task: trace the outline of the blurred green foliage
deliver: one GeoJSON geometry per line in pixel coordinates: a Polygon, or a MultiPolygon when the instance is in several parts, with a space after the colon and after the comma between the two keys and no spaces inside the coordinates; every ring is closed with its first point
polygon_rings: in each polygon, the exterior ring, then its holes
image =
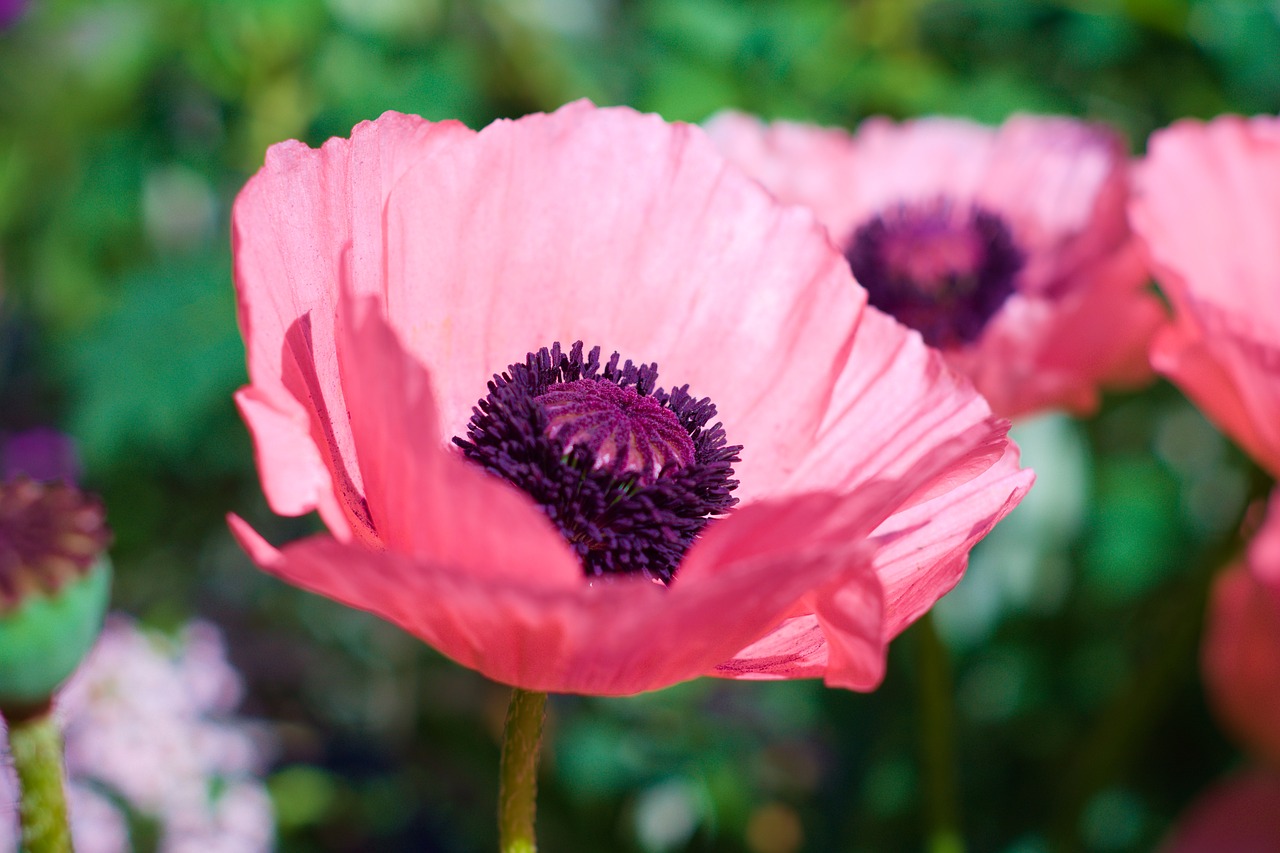
{"type": "MultiPolygon", "coordinates": [[[[250,687],[249,711],[273,722],[282,747],[271,781],[284,850],[489,850],[492,846],[498,734],[506,692],[447,662],[393,628],[264,578],[229,541],[222,514],[237,510],[277,542],[313,529],[314,521],[276,519],[266,511],[230,393],[245,379],[229,275],[228,216],[233,196],[273,142],[294,137],[316,144],[390,108],[475,125],[588,97],[695,122],[724,107],[850,127],[866,115],[960,114],[995,123],[1017,110],[1061,112],[1115,123],[1139,151],[1148,132],[1177,118],[1280,108],[1280,5],[1260,0],[450,0],[33,0],[24,18],[0,36],[0,280],[3,284],[0,429],[55,423],[77,437],[117,530],[118,606],[165,624],[198,612],[222,623],[250,687]]],[[[1109,402],[1090,422],[1054,418],[1020,427],[1028,462],[1041,470],[1036,493],[976,554],[970,574],[936,616],[953,668],[958,811],[970,850],[1149,850],[1198,789],[1239,759],[1206,714],[1194,663],[1207,579],[1233,554],[1236,522],[1264,487],[1255,470],[1167,385],[1109,402]]],[[[545,849],[778,853],[921,849],[930,810],[918,672],[927,637],[915,630],[896,643],[885,687],[866,697],[817,685],[700,682],[632,700],[554,699],[540,810],[545,849]]]]}

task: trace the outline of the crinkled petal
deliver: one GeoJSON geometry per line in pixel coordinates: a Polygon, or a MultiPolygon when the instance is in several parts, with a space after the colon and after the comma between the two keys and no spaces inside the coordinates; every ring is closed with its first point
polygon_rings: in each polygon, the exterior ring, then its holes
{"type": "Polygon", "coordinates": [[[535,579],[446,565],[316,537],[275,550],[237,518],[230,519],[234,533],[259,566],[289,582],[394,622],[458,661],[500,681],[538,690],[611,694],[654,689],[706,673],[736,678],[823,675],[830,685],[870,690],[882,679],[887,639],[882,591],[866,534],[895,502],[899,502],[955,455],[954,447],[940,450],[912,478],[877,484],[849,497],[820,493],[748,505],[709,527],[669,589],[638,580],[552,587],[535,579]],[[811,630],[790,630],[814,625],[821,630],[823,648],[817,649],[811,630]]]}
{"type": "Polygon", "coordinates": [[[332,139],[319,151],[290,140],[269,149],[264,167],[246,184],[234,204],[232,237],[240,320],[259,417],[249,423],[259,450],[259,461],[272,508],[283,514],[299,514],[322,503],[316,481],[328,478],[331,459],[355,459],[350,432],[340,418],[331,423],[334,448],[317,448],[312,427],[299,436],[291,425],[343,410],[333,336],[333,321],[340,283],[347,280],[355,293],[381,293],[385,245],[383,209],[387,194],[413,160],[429,155],[441,145],[471,132],[456,122],[433,124],[416,117],[389,113],[376,122],[363,122],[353,130],[351,139],[332,139]],[[313,376],[318,399],[298,400],[286,384],[287,362],[300,357],[311,363],[297,366],[313,376]],[[309,341],[302,352],[285,337],[306,316],[309,341]],[[275,437],[262,431],[278,428],[285,430],[275,437]]]}
{"type": "MultiPolygon", "coordinates": [[[[806,609],[720,667],[716,674],[735,678],[799,677],[821,674],[833,685],[870,690],[883,674],[884,646],[957,583],[966,566],[968,550],[1019,502],[1032,483],[1032,472],[1019,469],[1017,448],[1007,438],[1008,422],[994,417],[966,381],[950,370],[936,351],[924,346],[919,336],[870,307],[861,316],[853,347],[836,386],[827,419],[809,455],[793,474],[793,484],[830,489],[833,495],[861,496],[893,482],[895,490],[877,499],[884,509],[874,533],[876,572],[885,603],[853,609],[866,590],[833,588],[810,595],[806,609]]],[[[829,535],[831,543],[857,541],[851,531],[829,535]]],[[[812,526],[805,535],[811,539],[822,534],[812,526]]]]}
{"type": "MultiPolygon", "coordinates": [[[[295,397],[313,422],[313,441],[335,446],[274,463],[294,469],[321,458],[340,492],[364,492],[358,476],[342,473],[356,452],[347,425],[335,421],[330,435],[314,424],[345,408],[334,366],[333,320],[340,281],[349,281],[353,293],[380,293],[399,336],[424,365],[449,365],[435,377],[444,437],[459,433],[490,376],[551,341],[597,343],[639,361],[658,361],[666,384],[690,384],[694,393],[715,399],[733,440],[753,448],[739,468],[747,492],[763,493],[785,471],[818,422],[862,299],[809,213],[778,207],[755,183],[726,165],[698,128],[580,102],[553,113],[497,123],[477,134],[453,123],[435,124],[391,113],[316,151],[294,142],[277,146],[235,204],[236,272],[253,382],[280,412],[290,412],[295,397]],[[298,362],[314,361],[314,378],[301,363],[302,384],[281,382],[290,352],[298,362]],[[290,345],[286,334],[307,316],[307,335],[290,345]]],[[[306,506],[304,486],[280,507],[306,506]]]]}
{"type": "Polygon", "coordinates": [[[1021,501],[1034,482],[1033,471],[1019,468],[1019,455],[1017,447],[1010,444],[1001,459],[977,477],[897,513],[875,531],[878,547],[875,558],[876,571],[883,585],[886,597],[884,632],[886,641],[896,636],[928,610],[958,583],[965,571],[970,550],[980,540],[1021,501]]]}
{"type": "Polygon", "coordinates": [[[235,396],[237,405],[254,441],[256,458],[268,504],[277,513],[288,516],[302,515],[318,507],[327,525],[339,538],[348,539],[352,529],[337,503],[328,471],[310,435],[309,420],[303,410],[292,400],[284,401],[286,411],[279,410],[259,388],[249,386],[239,390],[235,396]]]}
{"type": "MultiPolygon", "coordinates": [[[[344,544],[322,535],[275,550],[238,518],[230,518],[233,532],[250,556],[267,571],[291,583],[390,620],[462,664],[498,681],[534,690],[612,695],[655,689],[702,675],[781,621],[808,589],[829,584],[844,586],[861,577],[864,583],[875,584],[867,557],[849,549],[836,556],[820,551],[757,559],[746,556],[718,572],[714,583],[676,583],[670,589],[636,579],[559,589],[462,572],[397,554],[344,544]]],[[[772,508],[759,503],[749,509],[756,525],[771,527],[772,508]]]]}
{"type": "Polygon", "coordinates": [[[1134,228],[1147,244],[1159,279],[1178,308],[1187,293],[1263,325],[1273,340],[1280,331],[1280,291],[1274,284],[1280,277],[1280,243],[1275,236],[1280,229],[1280,132],[1280,118],[1224,116],[1206,124],[1185,119],[1151,135],[1146,158],[1136,167],[1130,217],[1134,228]],[[1177,275],[1166,282],[1166,272],[1177,275]]]}
{"type": "MultiPolygon", "coordinates": [[[[946,465],[932,467],[938,479],[922,483],[910,504],[944,493],[989,471],[1013,446],[1007,437],[1009,422],[995,416],[966,379],[953,371],[938,351],[925,345],[917,332],[910,331],[878,310],[868,307],[860,318],[852,348],[841,368],[825,420],[810,450],[785,487],[790,490],[821,488],[848,494],[876,481],[903,478],[946,444],[958,441],[965,449],[946,465]]],[[[996,477],[1009,473],[1003,468],[996,477]]],[[[1011,461],[1016,468],[1016,452],[1011,461]]]]}
{"type": "Polygon", "coordinates": [[[1174,306],[1176,318],[1158,336],[1150,353],[1154,367],[1177,384],[1215,422],[1272,473],[1280,473],[1280,295],[1280,240],[1280,147],[1280,119],[1225,116],[1206,124],[1185,120],[1151,136],[1147,158],[1137,168],[1129,218],[1145,243],[1156,278],[1174,306]]]}
{"type": "MultiPolygon", "coordinates": [[[[1280,338],[1261,339],[1252,319],[1229,314],[1191,294],[1183,299],[1183,307],[1175,322],[1161,329],[1152,345],[1150,357],[1155,370],[1171,379],[1207,416],[1269,471],[1280,476],[1280,343],[1280,338]]],[[[1170,281],[1168,274],[1160,280],[1170,281]]]]}
{"type": "Polygon", "coordinates": [[[808,206],[839,241],[869,214],[867,202],[851,188],[858,185],[860,159],[848,132],[837,128],[825,128],[785,121],[766,123],[755,117],[734,111],[723,111],[710,118],[703,126],[711,139],[725,156],[759,181],[783,203],[808,206]]]}
{"type": "Polygon", "coordinates": [[[388,197],[391,265],[387,272],[388,313],[408,348],[425,363],[450,365],[435,377],[445,432],[459,432],[490,376],[540,346],[583,340],[640,362],[657,361],[664,385],[689,384],[693,393],[714,400],[732,441],[746,447],[738,470],[745,499],[769,492],[790,470],[823,416],[837,364],[842,363],[863,297],[809,212],[779,206],[753,181],[728,165],[698,129],[621,109],[598,109],[582,101],[551,114],[495,123],[444,156],[420,160],[388,197]]]}
{"type": "MultiPolygon", "coordinates": [[[[721,677],[749,680],[776,680],[823,677],[827,670],[829,657],[828,646],[823,628],[815,614],[810,613],[787,619],[769,634],[738,652],[733,659],[719,665],[714,674],[721,677]]],[[[879,614],[881,606],[878,602],[873,613],[879,614]]]]}
{"type": "Polygon", "coordinates": [[[415,558],[463,569],[477,576],[486,574],[548,586],[578,586],[583,580],[580,566],[561,535],[528,496],[469,462],[442,442],[429,374],[402,348],[381,313],[377,298],[368,296],[355,305],[344,299],[338,331],[338,354],[351,432],[357,449],[360,471],[368,496],[368,511],[381,544],[415,558]]]}
{"type": "Polygon", "coordinates": [[[885,674],[887,643],[881,635],[885,605],[882,587],[875,573],[865,573],[849,578],[807,597],[807,607],[815,612],[789,618],[766,636],[740,651],[730,660],[720,664],[712,674],[724,678],[755,680],[823,678],[828,686],[863,691],[872,690],[880,684],[885,674]]]}
{"type": "MultiPolygon", "coordinates": [[[[873,537],[876,584],[835,585],[814,589],[788,621],[780,624],[770,635],[744,649],[717,669],[716,675],[735,678],[799,677],[822,674],[830,685],[865,690],[875,688],[883,674],[885,645],[955,585],[964,569],[969,549],[1018,503],[1032,483],[1032,472],[1018,469],[1018,450],[1004,439],[1004,426],[981,420],[948,440],[932,444],[910,469],[889,480],[865,484],[843,499],[853,507],[868,500],[882,508],[873,537]],[[1006,448],[993,465],[988,455],[988,446],[1006,448]],[[890,508],[898,509],[886,519],[890,508]]],[[[827,517],[822,526],[811,521],[803,527],[803,541],[823,543],[834,551],[860,541],[866,519],[836,510],[810,515],[827,517]]],[[[722,524],[731,530],[739,520],[733,516],[722,524]]],[[[697,566],[698,548],[690,553],[689,563],[697,566]]],[[[842,499],[832,496],[831,503],[838,508],[842,499]]]]}
{"type": "Polygon", "coordinates": [[[863,582],[834,584],[815,594],[815,614],[828,644],[828,661],[824,679],[827,686],[866,691],[875,689],[884,678],[886,666],[886,643],[883,632],[883,617],[886,604],[880,583],[872,581],[873,575],[863,582]]]}

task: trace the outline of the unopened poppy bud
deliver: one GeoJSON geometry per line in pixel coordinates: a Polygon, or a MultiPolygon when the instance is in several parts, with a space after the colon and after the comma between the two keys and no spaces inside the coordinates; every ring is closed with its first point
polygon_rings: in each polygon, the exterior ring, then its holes
{"type": "Polygon", "coordinates": [[[100,501],[65,483],[43,483],[21,476],[0,484],[0,708],[7,716],[43,706],[89,650],[100,629],[109,597],[111,567],[105,554],[110,538],[100,501]]]}

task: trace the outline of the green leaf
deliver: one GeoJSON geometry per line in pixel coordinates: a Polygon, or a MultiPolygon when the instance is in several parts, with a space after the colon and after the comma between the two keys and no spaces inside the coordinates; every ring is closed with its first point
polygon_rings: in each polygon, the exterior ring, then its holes
{"type": "Polygon", "coordinates": [[[244,381],[243,350],[235,326],[234,297],[228,258],[221,253],[212,257],[190,259],[152,268],[124,282],[120,303],[83,336],[61,342],[74,403],[68,418],[71,433],[80,439],[89,467],[105,466],[127,451],[179,459],[201,443],[206,426],[222,407],[230,407],[232,392],[244,381]]]}

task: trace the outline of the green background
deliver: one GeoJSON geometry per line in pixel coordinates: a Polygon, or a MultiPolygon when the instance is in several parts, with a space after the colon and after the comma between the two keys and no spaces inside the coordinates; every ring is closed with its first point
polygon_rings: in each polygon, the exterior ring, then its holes
{"type": "MultiPolygon", "coordinates": [[[[250,687],[245,711],[273,723],[280,745],[270,778],[284,850],[493,850],[499,729],[507,693],[385,624],[274,582],[255,570],[228,537],[223,515],[238,511],[277,543],[317,528],[313,519],[277,519],[267,511],[230,393],[246,379],[229,272],[228,206],[271,142],[298,137],[314,145],[390,108],[478,125],[588,97],[694,122],[730,105],[763,115],[851,126],[867,115],[957,114],[996,123],[1017,110],[1064,113],[1114,123],[1139,153],[1149,132],[1178,118],[1280,108],[1280,4],[1242,0],[936,0],[729,2],[725,0],[294,0],[35,2],[0,41],[0,430],[54,424],[80,441],[90,486],[103,494],[116,535],[117,606],[164,627],[198,614],[220,623],[250,687]]],[[[1109,399],[1095,419],[1041,418],[1016,430],[1041,478],[1033,497],[977,553],[969,576],[936,615],[954,683],[950,732],[927,721],[949,703],[922,674],[941,659],[926,633],[914,629],[894,645],[886,685],[871,696],[827,690],[817,683],[744,684],[706,680],[631,699],[553,698],[540,804],[541,840],[546,851],[854,851],[923,849],[948,795],[931,780],[955,778],[959,821],[971,851],[1150,850],[1199,790],[1244,759],[1213,724],[1197,677],[1196,654],[1207,581],[1238,547],[1234,532],[1247,503],[1265,493],[1266,481],[1167,384],[1135,394],[1109,399]]]]}

